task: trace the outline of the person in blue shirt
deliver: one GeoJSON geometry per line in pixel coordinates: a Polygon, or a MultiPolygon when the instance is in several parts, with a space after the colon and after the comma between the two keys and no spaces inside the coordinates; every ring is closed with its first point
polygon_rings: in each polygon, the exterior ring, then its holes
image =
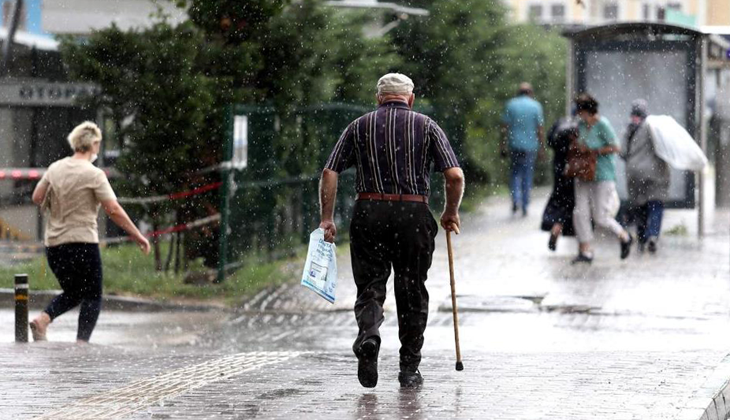
{"type": "Polygon", "coordinates": [[[501,153],[504,158],[509,157],[511,166],[509,184],[512,200],[512,212],[516,213],[520,207],[524,216],[526,216],[530,199],[530,192],[532,188],[534,169],[536,159],[543,149],[543,126],[544,120],[542,107],[533,97],[533,88],[529,83],[524,82],[519,85],[518,96],[507,102],[502,119],[502,132],[501,153]]]}

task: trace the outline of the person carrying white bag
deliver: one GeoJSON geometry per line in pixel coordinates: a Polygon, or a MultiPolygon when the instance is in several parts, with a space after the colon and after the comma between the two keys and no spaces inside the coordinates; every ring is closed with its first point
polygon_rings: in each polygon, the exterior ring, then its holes
{"type": "Polygon", "coordinates": [[[354,309],[359,331],[352,348],[358,360],[357,376],[361,385],[368,388],[376,387],[378,380],[378,360],[381,342],[380,327],[384,320],[383,306],[386,296],[386,287],[390,273],[394,271],[394,288],[401,345],[398,380],[402,388],[419,387],[424,381],[419,369],[429,308],[429,295],[425,284],[431,264],[438,227],[428,205],[431,171],[443,173],[445,181],[446,203],[441,218],[441,226],[448,231],[459,232],[460,222],[458,211],[463,193],[464,177],[457,158],[443,130],[430,117],[411,111],[415,99],[413,81],[403,74],[390,73],[380,78],[377,84],[378,108],[350,123],[334,147],[323,170],[320,185],[321,228],[326,242],[333,243],[337,232],[333,214],[339,173],[351,167],[355,167],[357,196],[350,225],[350,249],[354,280],[357,287],[357,297],[354,309]]]}
{"type": "Polygon", "coordinates": [[[700,171],[707,165],[707,159],[701,149],[685,129],[670,116],[662,115],[648,115],[648,103],[640,98],[632,102],[631,121],[627,130],[624,150],[621,155],[626,160],[626,169],[629,203],[637,225],[637,233],[640,253],[646,248],[651,253],[656,253],[661,229],[665,201],[667,200],[670,183],[670,167],[680,170],[700,171]]]}

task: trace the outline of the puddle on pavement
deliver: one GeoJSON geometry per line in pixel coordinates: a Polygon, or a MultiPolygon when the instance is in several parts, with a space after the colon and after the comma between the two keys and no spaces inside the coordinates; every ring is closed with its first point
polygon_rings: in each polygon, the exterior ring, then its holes
{"type": "MultiPolygon", "coordinates": [[[[457,305],[459,312],[503,312],[520,313],[539,312],[539,304],[544,298],[544,296],[483,296],[467,295],[457,296],[457,305]]],[[[437,308],[441,312],[452,312],[451,298],[449,297],[437,308]]]]}

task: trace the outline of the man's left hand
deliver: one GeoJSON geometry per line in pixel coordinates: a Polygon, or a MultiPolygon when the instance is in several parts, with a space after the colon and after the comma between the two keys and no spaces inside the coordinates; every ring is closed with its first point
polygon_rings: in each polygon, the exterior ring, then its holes
{"type": "Polygon", "coordinates": [[[458,212],[454,213],[444,212],[441,216],[441,226],[447,231],[455,232],[456,234],[460,234],[460,218],[458,212]]]}
{"type": "Polygon", "coordinates": [[[337,231],[335,223],[332,221],[322,221],[319,226],[321,228],[324,230],[324,240],[330,243],[334,243],[337,231]]]}

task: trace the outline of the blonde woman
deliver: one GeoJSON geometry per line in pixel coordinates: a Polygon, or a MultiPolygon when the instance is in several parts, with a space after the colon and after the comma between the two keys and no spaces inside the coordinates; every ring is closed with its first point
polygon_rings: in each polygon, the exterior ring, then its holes
{"type": "Polygon", "coordinates": [[[55,318],[79,305],[80,311],[78,324],[77,341],[88,342],[96,324],[101,309],[102,287],[102,264],[100,256],[97,220],[99,206],[103,207],[108,216],[131,236],[145,254],[149,253],[150,245],[119,204],[104,172],[92,164],[99,152],[102,136],[98,126],[91,122],[84,122],[73,129],[67,139],[74,152],[73,156],[54,162],[48,169],[34,190],[32,198],[34,203],[46,209],[45,241],[48,263],[63,290],[30,325],[34,341],[46,341],[46,332],[49,325],[55,318]]]}

